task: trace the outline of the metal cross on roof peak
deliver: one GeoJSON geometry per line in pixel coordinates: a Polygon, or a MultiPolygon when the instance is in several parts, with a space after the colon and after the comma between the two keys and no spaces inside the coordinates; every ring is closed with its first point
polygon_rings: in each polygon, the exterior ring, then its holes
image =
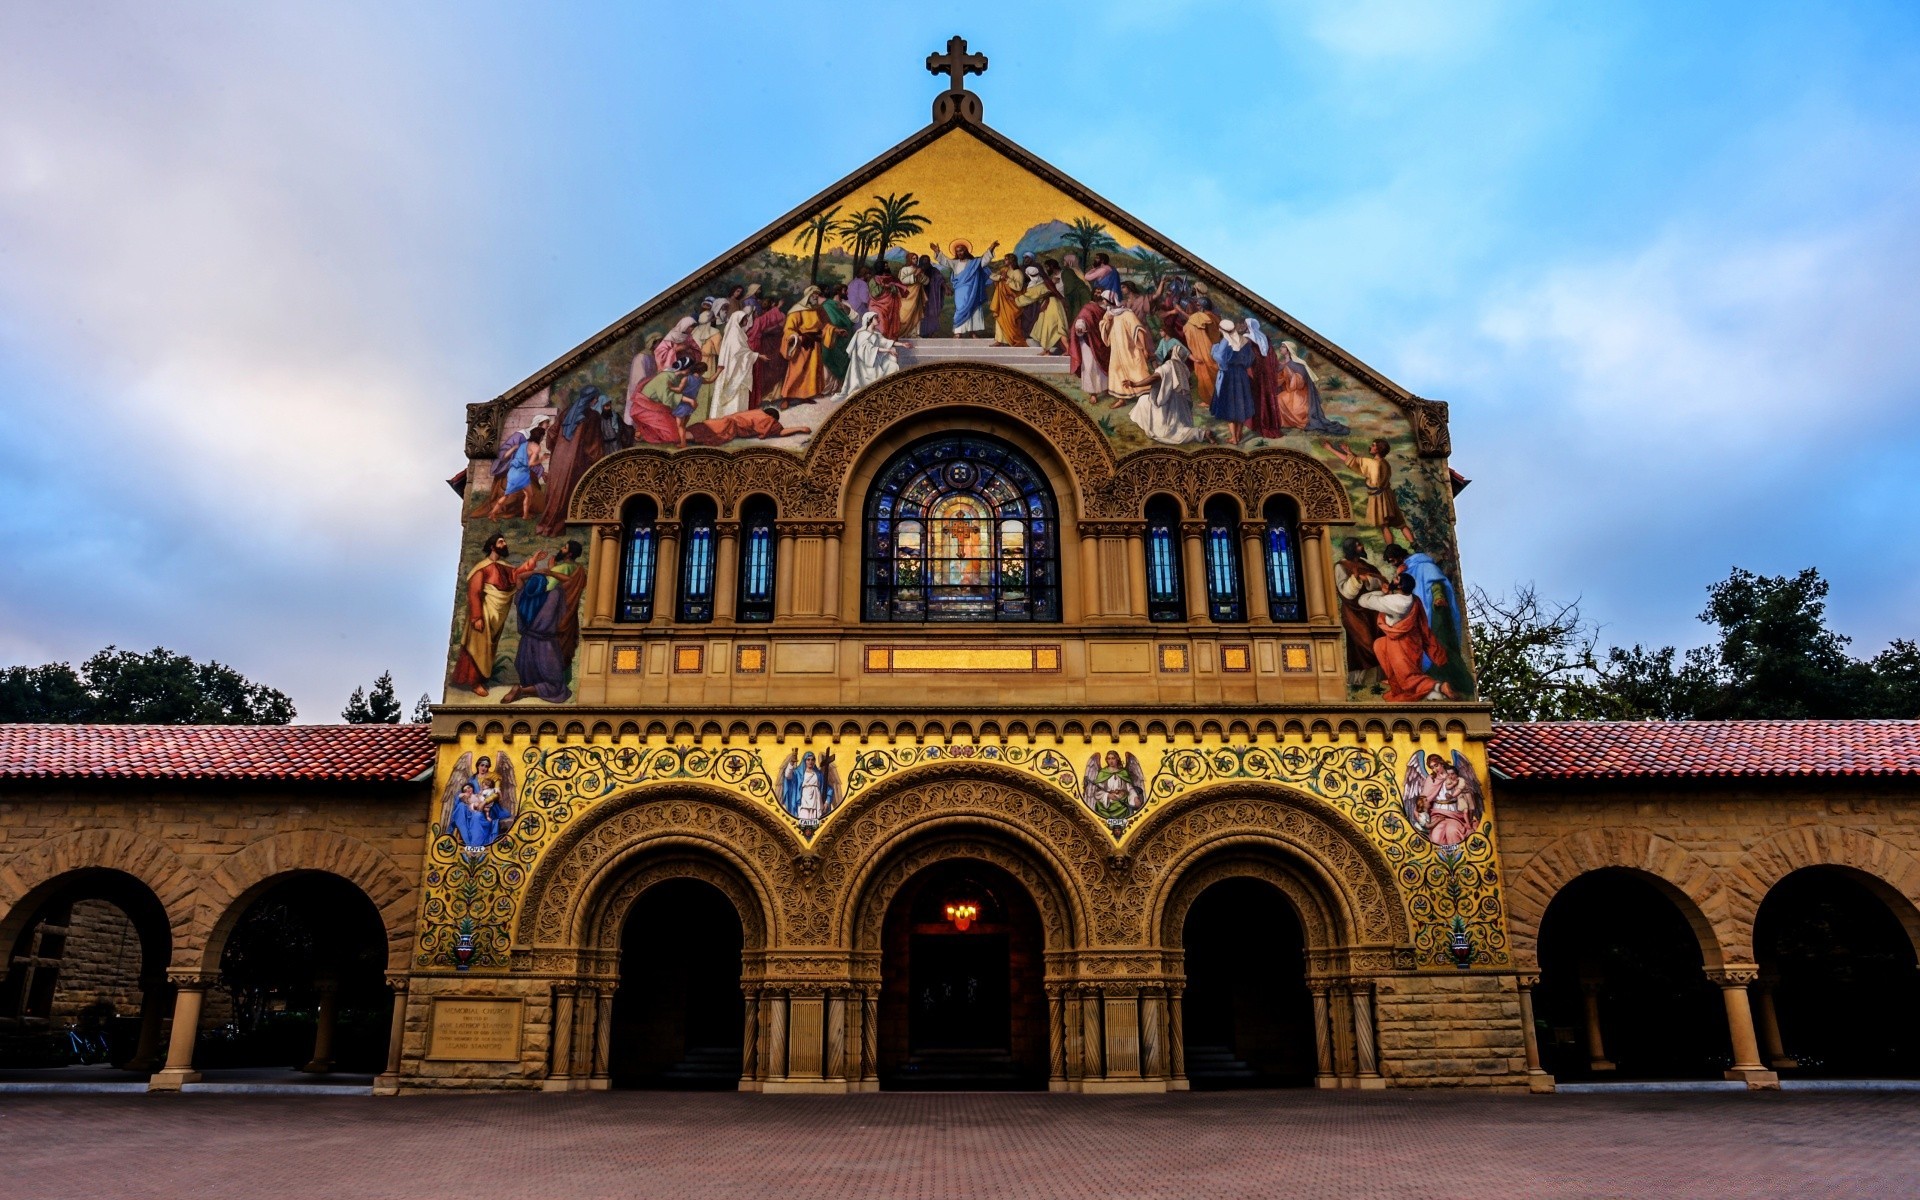
{"type": "Polygon", "coordinates": [[[967,90],[964,77],[969,74],[983,74],[989,64],[985,54],[968,53],[966,39],[956,35],[948,41],[945,54],[930,54],[925,61],[930,74],[950,76],[950,85],[947,91],[936,97],[933,107],[934,123],[944,123],[958,118],[976,122],[981,120],[982,108],[978,95],[967,90]]]}

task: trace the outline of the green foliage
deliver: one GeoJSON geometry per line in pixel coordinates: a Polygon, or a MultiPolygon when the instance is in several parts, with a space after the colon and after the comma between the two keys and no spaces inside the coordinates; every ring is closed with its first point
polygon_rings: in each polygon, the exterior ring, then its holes
{"type": "Polygon", "coordinates": [[[931,223],[930,217],[911,211],[919,207],[919,201],[909,192],[873,197],[878,203],[867,211],[874,213],[874,227],[877,239],[877,263],[883,263],[889,248],[896,244],[903,244],[908,238],[921,235],[931,223]]]}
{"type": "Polygon", "coordinates": [[[65,662],[35,667],[14,666],[0,672],[0,720],[26,723],[288,724],[295,715],[295,707],[286,693],[252,682],[233,669],[217,662],[200,663],[160,647],[144,654],[108,647],[88,659],[77,672],[65,662]]]}
{"type": "Polygon", "coordinates": [[[1680,653],[1672,647],[1612,647],[1603,658],[1596,654],[1597,631],[1580,617],[1577,604],[1553,605],[1539,601],[1529,587],[1518,590],[1516,601],[1494,600],[1475,592],[1474,641],[1481,693],[1494,702],[1496,720],[1920,718],[1920,646],[1903,638],[1869,661],[1847,654],[1848,638],[1828,627],[1825,606],[1829,585],[1812,567],[1790,576],[1768,577],[1737,568],[1709,588],[1709,602],[1699,619],[1717,628],[1715,643],[1680,653]]]}
{"type": "Polygon", "coordinates": [[[390,672],[385,672],[373,683],[370,693],[356,686],[340,716],[347,722],[355,724],[383,723],[396,724],[400,722],[403,710],[396,696],[390,672]]]}
{"type": "Polygon", "coordinates": [[[879,240],[880,213],[877,208],[869,207],[842,220],[839,225],[841,244],[854,255],[853,269],[857,271],[864,264],[866,256],[879,240]]]}
{"type": "Polygon", "coordinates": [[[841,206],[836,205],[817,214],[808,221],[794,239],[796,245],[805,246],[810,242],[812,247],[811,256],[810,278],[815,283],[819,282],[819,262],[824,244],[840,229],[840,221],[836,218],[841,206]]]}
{"type": "Polygon", "coordinates": [[[1098,251],[1116,251],[1120,249],[1118,242],[1107,232],[1104,223],[1096,222],[1086,217],[1075,217],[1064,240],[1077,248],[1081,265],[1083,270],[1091,264],[1093,254],[1098,251]]]}
{"type": "Polygon", "coordinates": [[[1157,253],[1143,249],[1133,254],[1134,270],[1140,277],[1146,291],[1151,292],[1169,275],[1175,273],[1176,267],[1172,261],[1157,253]]]}
{"type": "Polygon", "coordinates": [[[430,722],[432,718],[432,708],[429,694],[423,693],[414,706],[409,723],[422,724],[430,722]]]}

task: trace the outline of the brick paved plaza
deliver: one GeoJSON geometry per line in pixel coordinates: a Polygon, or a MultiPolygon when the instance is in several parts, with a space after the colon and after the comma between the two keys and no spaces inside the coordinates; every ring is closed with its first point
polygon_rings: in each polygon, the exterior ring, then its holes
{"type": "Polygon", "coordinates": [[[1029,1095],[882,1095],[815,1097],[655,1094],[401,1098],[24,1096],[0,1098],[0,1154],[8,1197],[406,1197],[742,1197],[1195,1197],[1316,1195],[1404,1197],[1594,1196],[1649,1197],[1913,1196],[1920,1183],[1920,1094],[1755,1094],[1520,1097],[1448,1093],[1378,1095],[1281,1093],[1125,1098],[1029,1095]]]}

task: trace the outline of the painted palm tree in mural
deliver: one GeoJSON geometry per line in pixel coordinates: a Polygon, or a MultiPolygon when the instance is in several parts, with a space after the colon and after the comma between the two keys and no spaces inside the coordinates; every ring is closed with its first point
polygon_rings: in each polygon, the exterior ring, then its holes
{"type": "Polygon", "coordinates": [[[804,225],[794,239],[794,244],[803,247],[812,242],[812,255],[809,280],[817,285],[819,281],[819,263],[824,243],[840,230],[840,221],[836,218],[841,206],[836,205],[817,214],[804,225]]]}
{"type": "Polygon", "coordinates": [[[856,273],[865,263],[866,255],[879,240],[878,209],[870,207],[839,221],[839,232],[842,246],[854,254],[853,268],[856,273]]]}
{"type": "Polygon", "coordinates": [[[932,222],[928,216],[912,211],[920,205],[911,192],[903,193],[890,193],[884,197],[874,196],[876,203],[868,211],[874,214],[878,245],[877,264],[883,264],[890,247],[922,234],[932,222]]]}
{"type": "Polygon", "coordinates": [[[1145,289],[1150,292],[1157,288],[1161,281],[1176,270],[1175,264],[1164,256],[1148,250],[1138,249],[1131,253],[1135,261],[1135,271],[1141,276],[1145,289]]]}
{"type": "Polygon", "coordinates": [[[1093,254],[1099,251],[1118,251],[1120,247],[1116,240],[1108,233],[1104,223],[1096,222],[1087,217],[1078,217],[1073,220],[1064,240],[1078,249],[1080,262],[1083,270],[1091,263],[1093,254]]]}

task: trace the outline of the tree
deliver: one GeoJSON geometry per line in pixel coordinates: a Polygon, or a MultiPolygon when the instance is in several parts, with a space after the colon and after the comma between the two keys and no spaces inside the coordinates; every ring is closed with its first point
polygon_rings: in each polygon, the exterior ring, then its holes
{"type": "Polygon", "coordinates": [[[810,271],[810,280],[817,285],[819,281],[819,263],[824,242],[838,231],[840,226],[837,216],[841,206],[836,205],[815,215],[801,229],[794,239],[796,245],[804,246],[810,241],[812,245],[812,257],[810,271]]]}
{"type": "Polygon", "coordinates": [[[1471,627],[1479,694],[1493,704],[1495,720],[1517,721],[1603,719],[1624,715],[1606,688],[1596,650],[1599,630],[1581,616],[1578,600],[1561,603],[1540,600],[1532,584],[1517,586],[1511,596],[1493,597],[1477,587],[1471,594],[1471,627]]]}
{"type": "Polygon", "coordinates": [[[1094,252],[1105,250],[1118,251],[1119,246],[1116,240],[1106,232],[1106,226],[1087,217],[1078,217],[1073,220],[1065,237],[1066,242],[1078,248],[1081,266],[1083,270],[1091,263],[1094,252]]]}
{"type": "Polygon", "coordinates": [[[888,250],[893,245],[922,234],[931,223],[930,218],[912,211],[919,206],[919,201],[909,192],[873,197],[879,203],[870,211],[874,212],[878,251],[875,263],[883,265],[888,250]]]}
{"type": "Polygon", "coordinates": [[[347,722],[355,724],[383,723],[394,724],[400,723],[402,708],[396,696],[390,672],[383,672],[373,684],[370,693],[356,686],[340,716],[347,722]]]}
{"type": "Polygon", "coordinates": [[[1152,251],[1139,250],[1134,253],[1135,270],[1141,277],[1146,291],[1153,292],[1165,278],[1174,273],[1176,267],[1172,261],[1152,251]]]}
{"type": "Polygon", "coordinates": [[[856,272],[864,264],[866,255],[879,239],[879,209],[870,207],[840,221],[841,244],[854,254],[854,268],[856,272]]]}
{"type": "Polygon", "coordinates": [[[213,661],[201,663],[159,647],[144,654],[108,647],[89,658],[77,673],[66,663],[7,668],[0,676],[0,720],[37,723],[68,722],[178,724],[287,724],[296,713],[291,698],[276,689],[253,683],[232,668],[213,661]]]}
{"type": "Polygon", "coordinates": [[[1889,718],[1904,719],[1920,719],[1920,646],[1911,640],[1897,639],[1868,663],[1876,676],[1876,715],[1889,718]]]}
{"type": "Polygon", "coordinates": [[[429,694],[423,693],[416,703],[409,722],[417,724],[429,723],[432,718],[432,708],[429,694]]]}

